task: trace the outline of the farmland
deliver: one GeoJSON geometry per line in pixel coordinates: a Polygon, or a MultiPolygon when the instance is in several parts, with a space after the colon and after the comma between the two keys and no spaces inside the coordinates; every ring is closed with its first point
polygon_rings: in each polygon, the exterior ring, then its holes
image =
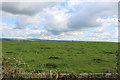
{"type": "Polygon", "coordinates": [[[113,42],[87,42],[69,41],[4,41],[3,40],[2,45],[3,64],[3,65],[6,69],[11,66],[12,67],[16,70],[18,70],[21,72],[29,72],[33,71],[40,72],[48,72],[50,71],[55,72],[72,73],[70,72],[77,73],[96,73],[111,72],[115,72],[116,68],[116,58],[115,54],[118,48],[118,44],[113,42]]]}

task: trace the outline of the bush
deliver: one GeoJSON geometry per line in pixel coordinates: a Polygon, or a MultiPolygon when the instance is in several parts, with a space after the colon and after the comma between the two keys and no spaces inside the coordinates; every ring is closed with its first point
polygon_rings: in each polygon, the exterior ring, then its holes
{"type": "Polygon", "coordinates": [[[103,53],[108,54],[113,54],[113,52],[109,51],[103,51],[103,53]]]}
{"type": "Polygon", "coordinates": [[[53,49],[50,47],[43,47],[40,49],[53,49]]]}
{"type": "Polygon", "coordinates": [[[57,65],[53,63],[48,63],[44,65],[48,68],[57,68],[57,65]]]}
{"type": "Polygon", "coordinates": [[[47,59],[61,59],[58,57],[50,57],[47,59]]]}
{"type": "Polygon", "coordinates": [[[5,53],[12,53],[14,52],[8,51],[5,53]]]}
{"type": "Polygon", "coordinates": [[[99,63],[103,60],[99,58],[94,59],[92,60],[98,63],[99,63]]]}

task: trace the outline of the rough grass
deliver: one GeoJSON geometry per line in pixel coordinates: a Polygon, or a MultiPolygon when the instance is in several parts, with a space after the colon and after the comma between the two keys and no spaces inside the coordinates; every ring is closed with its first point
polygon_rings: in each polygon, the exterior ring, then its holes
{"type": "Polygon", "coordinates": [[[3,61],[4,67],[8,67],[10,65],[14,67],[14,69],[22,69],[21,73],[22,72],[31,72],[32,70],[40,72],[49,72],[50,70],[53,72],[60,72],[69,73],[73,72],[78,73],[89,73],[93,72],[96,73],[111,72],[115,72],[116,66],[116,58],[115,53],[118,49],[118,43],[106,42],[77,42],[55,41],[3,41],[2,43],[3,57],[3,61]],[[7,60],[7,65],[6,63],[7,60]]]}

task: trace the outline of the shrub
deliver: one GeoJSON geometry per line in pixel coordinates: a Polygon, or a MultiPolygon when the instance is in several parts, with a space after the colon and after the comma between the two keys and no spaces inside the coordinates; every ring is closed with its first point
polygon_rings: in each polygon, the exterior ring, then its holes
{"type": "Polygon", "coordinates": [[[60,59],[60,57],[50,57],[47,59],[60,59]]]}
{"type": "Polygon", "coordinates": [[[108,54],[113,54],[113,52],[109,51],[103,51],[103,53],[108,54]]]}
{"type": "Polygon", "coordinates": [[[103,60],[99,58],[94,59],[92,60],[98,63],[99,63],[103,60]]]}
{"type": "Polygon", "coordinates": [[[8,51],[5,53],[12,53],[14,52],[8,51]]]}
{"type": "Polygon", "coordinates": [[[50,47],[43,47],[40,49],[53,49],[50,47]]]}
{"type": "Polygon", "coordinates": [[[57,65],[53,63],[48,63],[44,65],[46,66],[44,67],[51,68],[57,68],[57,65]]]}

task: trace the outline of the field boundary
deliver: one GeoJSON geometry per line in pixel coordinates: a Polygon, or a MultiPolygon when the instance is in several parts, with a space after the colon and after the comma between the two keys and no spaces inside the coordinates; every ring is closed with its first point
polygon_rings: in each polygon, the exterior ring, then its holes
{"type": "Polygon", "coordinates": [[[88,78],[92,79],[96,79],[94,80],[99,79],[103,79],[101,80],[106,79],[117,80],[118,79],[117,75],[118,77],[118,73],[84,73],[76,74],[70,73],[72,74],[62,73],[47,73],[43,72],[45,73],[15,73],[3,74],[3,78],[6,79],[18,78],[33,79],[64,79],[62,78],[67,79],[73,79],[71,78],[78,79],[83,79],[85,78],[90,79],[88,78]]]}

